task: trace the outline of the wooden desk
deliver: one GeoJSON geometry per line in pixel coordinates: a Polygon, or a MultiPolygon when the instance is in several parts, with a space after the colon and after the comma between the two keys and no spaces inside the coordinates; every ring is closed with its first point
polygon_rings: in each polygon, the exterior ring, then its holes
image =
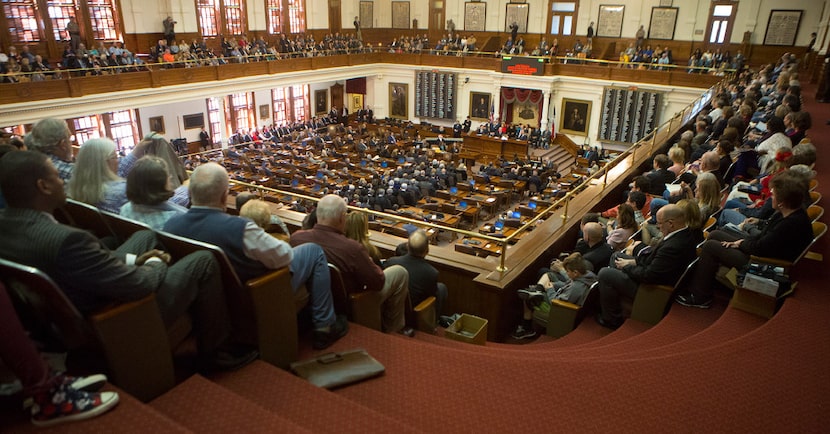
{"type": "Polygon", "coordinates": [[[462,237],[461,239],[457,240],[454,244],[455,251],[470,254],[470,250],[474,251],[477,256],[485,257],[488,256],[495,256],[497,257],[501,255],[501,246],[497,244],[489,242],[485,240],[466,237],[462,237]]]}
{"type": "Polygon", "coordinates": [[[500,157],[511,158],[515,155],[526,157],[528,154],[528,143],[524,141],[519,141],[511,139],[503,140],[494,137],[474,135],[464,136],[464,147],[465,151],[475,154],[480,154],[481,157],[492,161],[497,161],[500,157]]]}

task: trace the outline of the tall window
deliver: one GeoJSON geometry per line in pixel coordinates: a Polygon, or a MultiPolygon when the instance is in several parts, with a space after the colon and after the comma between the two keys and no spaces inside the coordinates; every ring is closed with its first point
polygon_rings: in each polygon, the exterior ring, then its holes
{"type": "Polygon", "coordinates": [[[55,41],[68,40],[69,36],[65,31],[66,27],[70,19],[76,17],[76,6],[74,0],[47,0],[47,5],[49,18],[52,24],[55,41]]]}
{"type": "Polygon", "coordinates": [[[94,115],[72,119],[74,130],[74,135],[77,143],[82,146],[86,141],[94,138],[98,138],[102,136],[101,131],[101,127],[98,116],[94,115]]]}
{"type": "Polygon", "coordinates": [[[133,110],[126,110],[122,111],[108,113],[104,115],[105,124],[107,125],[108,135],[116,144],[119,151],[124,154],[128,153],[135,147],[137,134],[134,112],[133,110]]]}
{"type": "Polygon", "coordinates": [[[301,33],[306,31],[306,27],[304,5],[305,0],[287,0],[288,2],[289,24],[291,33],[301,33]]]}
{"type": "Polygon", "coordinates": [[[293,118],[294,122],[302,121],[307,119],[308,111],[308,92],[308,85],[296,85],[291,87],[292,94],[291,98],[293,111],[293,118]]]}
{"type": "Polygon", "coordinates": [[[272,94],[274,117],[274,124],[279,125],[284,123],[288,120],[288,115],[285,95],[288,93],[288,88],[277,88],[272,90],[272,94]]]}
{"type": "Polygon", "coordinates": [[[218,31],[217,12],[219,5],[219,0],[197,0],[197,7],[200,29],[202,37],[215,37],[219,35],[218,31]]]}
{"type": "Polygon", "coordinates": [[[14,43],[21,43],[36,42],[41,40],[38,24],[36,8],[36,4],[34,0],[3,0],[3,8],[7,21],[11,38],[14,43]]]}
{"type": "Polygon", "coordinates": [[[94,39],[108,41],[120,40],[121,38],[116,25],[116,14],[113,0],[87,0],[90,16],[91,25],[94,39]]]}
{"type": "Polygon", "coordinates": [[[282,18],[282,0],[266,0],[267,19],[268,30],[269,34],[279,34],[283,33],[282,18]]]}
{"type": "Polygon", "coordinates": [[[216,98],[207,98],[209,128],[212,140],[212,143],[220,143],[222,138],[221,123],[220,99],[216,98]]]}
{"type": "Polygon", "coordinates": [[[711,5],[709,21],[707,28],[707,33],[706,40],[710,43],[715,43],[720,44],[729,42],[731,38],[731,33],[734,19],[737,9],[737,2],[721,1],[713,1],[711,5]]]}
{"type": "Polygon", "coordinates": [[[246,20],[243,0],[197,0],[196,4],[198,13],[198,20],[202,37],[217,37],[221,34],[230,35],[243,35],[246,31],[246,20]]]}
{"type": "Polygon", "coordinates": [[[550,24],[549,26],[551,35],[561,35],[565,36],[574,34],[574,23],[576,18],[577,2],[564,2],[552,1],[550,4],[550,24]]]}
{"type": "Polygon", "coordinates": [[[230,94],[231,115],[232,123],[234,127],[234,133],[240,129],[245,130],[251,129],[255,122],[254,111],[253,93],[247,92],[230,94]]]}
{"type": "Polygon", "coordinates": [[[225,13],[226,25],[226,30],[228,34],[235,35],[242,35],[244,32],[242,17],[244,12],[242,7],[243,3],[242,0],[225,0],[223,3],[225,13]]]}

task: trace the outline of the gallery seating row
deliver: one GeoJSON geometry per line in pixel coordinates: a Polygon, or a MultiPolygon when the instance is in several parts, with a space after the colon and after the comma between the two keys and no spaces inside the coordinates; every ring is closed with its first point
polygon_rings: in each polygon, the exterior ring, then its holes
{"type": "MultiPolygon", "coordinates": [[[[16,297],[66,350],[95,349],[105,357],[108,371],[114,383],[140,399],[149,400],[173,386],[173,352],[190,332],[189,320],[181,321],[165,331],[153,294],[137,302],[114,305],[84,318],[52,280],[40,270],[3,260],[0,275],[16,297]]],[[[239,279],[225,253],[216,246],[158,231],[157,236],[165,251],[170,253],[174,261],[195,251],[206,250],[211,252],[219,265],[237,340],[256,346],[263,361],[285,368],[298,357],[298,333],[296,313],[308,303],[308,293],[303,288],[295,296],[290,283],[290,273],[287,266],[243,283],[239,279]]],[[[122,241],[138,230],[149,230],[148,226],[70,199],[56,214],[58,219],[80,228],[90,230],[98,236],[122,241]]]]}

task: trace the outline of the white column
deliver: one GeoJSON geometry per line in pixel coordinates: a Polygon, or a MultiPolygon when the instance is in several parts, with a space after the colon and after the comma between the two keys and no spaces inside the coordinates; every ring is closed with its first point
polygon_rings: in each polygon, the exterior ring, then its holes
{"type": "Polygon", "coordinates": [[[543,90],[543,100],[541,116],[540,121],[540,130],[544,131],[549,123],[549,111],[551,91],[549,90],[543,90]]]}
{"type": "Polygon", "coordinates": [[[494,118],[500,120],[501,122],[501,82],[499,81],[494,82],[493,99],[492,103],[494,108],[494,118]]]}
{"type": "Polygon", "coordinates": [[[226,106],[226,98],[222,97],[215,97],[218,101],[220,108],[220,141],[222,149],[228,149],[228,144],[227,129],[225,113],[227,113],[228,108],[226,106]]]}

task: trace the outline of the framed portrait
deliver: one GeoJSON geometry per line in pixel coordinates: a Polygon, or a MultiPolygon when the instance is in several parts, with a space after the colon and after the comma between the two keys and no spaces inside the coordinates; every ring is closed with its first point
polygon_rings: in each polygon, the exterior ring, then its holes
{"type": "Polygon", "coordinates": [[[518,33],[527,33],[527,28],[529,9],[529,5],[525,3],[506,3],[505,27],[505,32],[511,32],[510,26],[515,22],[518,26],[518,33]]]}
{"type": "Polygon", "coordinates": [[[373,9],[374,1],[360,1],[359,8],[359,17],[361,29],[369,28],[373,28],[373,9]]]}
{"type": "Polygon", "coordinates": [[[325,89],[315,90],[314,96],[315,94],[315,115],[326,114],[328,111],[327,90],[325,89]]]}
{"type": "Polygon", "coordinates": [[[269,108],[269,104],[264,104],[259,106],[259,111],[260,119],[266,119],[270,118],[269,108]]]}
{"type": "Polygon", "coordinates": [[[410,28],[410,5],[409,1],[392,1],[392,28],[399,29],[406,29],[410,28]]]}
{"type": "Polygon", "coordinates": [[[764,41],[764,45],[794,46],[803,10],[771,10],[769,19],[767,25],[764,41]]]}
{"type": "Polygon", "coordinates": [[[404,83],[389,83],[389,117],[400,119],[408,119],[408,84],[404,83]]]}
{"type": "Polygon", "coordinates": [[[355,113],[359,110],[363,108],[363,100],[364,94],[349,94],[348,96],[349,106],[349,110],[351,113],[355,113]]]}
{"type": "Polygon", "coordinates": [[[560,120],[560,131],[564,133],[587,136],[588,132],[592,103],[592,101],[563,98],[560,120]]]}
{"type": "Polygon", "coordinates": [[[651,18],[649,26],[648,35],[648,39],[655,39],[672,40],[674,36],[678,12],[678,7],[652,7],[651,18]]]}
{"type": "Polygon", "coordinates": [[[151,131],[161,134],[165,133],[164,119],[163,116],[159,116],[155,117],[149,117],[149,126],[151,131]]]}
{"type": "Polygon", "coordinates": [[[601,37],[621,37],[622,28],[625,6],[623,5],[600,5],[597,23],[596,36],[601,37]]]}
{"type": "Polygon", "coordinates": [[[204,114],[202,113],[193,114],[185,115],[182,117],[184,129],[186,130],[193,129],[198,129],[204,127],[205,123],[204,122],[204,114]]]}
{"type": "Polygon", "coordinates": [[[485,31],[486,3],[479,1],[473,2],[465,2],[465,8],[464,31],[485,31]]]}
{"type": "Polygon", "coordinates": [[[489,115],[491,104],[491,93],[470,92],[470,111],[469,116],[473,119],[484,121],[489,120],[489,115]]]}

